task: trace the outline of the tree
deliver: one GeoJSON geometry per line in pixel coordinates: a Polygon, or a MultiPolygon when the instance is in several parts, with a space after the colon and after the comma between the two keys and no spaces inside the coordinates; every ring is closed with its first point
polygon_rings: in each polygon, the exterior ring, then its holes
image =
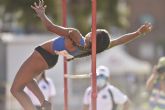
{"type": "MultiPolygon", "coordinates": [[[[15,1],[9,0],[1,0],[0,3],[2,7],[2,4],[4,8],[3,15],[1,18],[3,23],[4,23],[4,31],[10,31],[11,26],[10,26],[13,22],[17,23],[20,27],[27,32],[38,32],[36,31],[42,32],[40,31],[45,32],[44,30],[44,26],[41,26],[42,24],[38,17],[37,17],[35,13],[30,7],[34,2],[38,2],[38,0],[13,0],[15,1]]],[[[73,26],[77,28],[84,34],[88,32],[91,28],[91,0],[67,0],[68,13],[67,17],[69,26],[73,26]]],[[[114,26],[121,27],[123,28],[126,23],[124,25],[123,21],[126,21],[125,16],[118,9],[118,5],[121,3],[120,0],[97,0],[97,28],[109,28],[109,26],[114,26]]],[[[61,3],[62,0],[45,0],[45,4],[48,6],[46,10],[46,12],[49,17],[50,18],[54,18],[51,20],[57,24],[61,23],[61,16],[62,12],[61,3]]]]}
{"type": "MultiPolygon", "coordinates": [[[[43,26],[41,26],[41,22],[38,18],[35,13],[31,8],[30,6],[35,2],[38,2],[38,0],[13,0],[15,1],[7,0],[2,0],[1,2],[0,0],[0,4],[4,6],[4,10],[2,20],[5,23],[6,23],[5,21],[5,17],[6,15],[10,15],[11,16],[9,21],[8,22],[12,23],[12,21],[13,21],[15,17],[17,17],[17,21],[22,28],[27,32],[38,31],[36,30],[41,31],[43,31],[43,26]]],[[[53,8],[56,6],[55,0],[45,0],[45,4],[48,5],[47,9],[46,10],[47,14],[52,16],[56,18],[57,16],[57,10],[58,6],[57,8],[53,8]]],[[[11,29],[6,29],[6,31],[8,31],[11,29]]],[[[57,18],[56,21],[57,22],[58,22],[57,18]]],[[[16,22],[15,20],[14,22],[16,22]]],[[[4,23],[4,27],[5,25],[4,23]]]]}
{"type": "MultiPolygon", "coordinates": [[[[106,29],[112,26],[115,26],[121,28],[125,28],[127,24],[127,19],[126,19],[128,15],[122,13],[127,13],[128,10],[122,10],[124,6],[124,9],[126,9],[126,5],[125,7],[122,3],[126,3],[119,0],[97,0],[97,28],[104,28],[106,29]],[[121,6],[120,8],[121,4],[122,5],[122,9],[121,10],[121,6]]],[[[84,33],[84,34],[90,30],[91,26],[91,15],[92,17],[91,8],[91,1],[89,0],[69,0],[69,4],[70,14],[71,15],[74,22],[74,26],[79,29],[84,33]]]]}

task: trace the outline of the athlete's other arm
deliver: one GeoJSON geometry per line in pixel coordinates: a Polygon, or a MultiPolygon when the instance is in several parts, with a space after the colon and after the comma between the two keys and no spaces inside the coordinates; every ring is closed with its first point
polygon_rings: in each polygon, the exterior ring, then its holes
{"type": "Polygon", "coordinates": [[[111,48],[118,45],[125,44],[133,40],[143,34],[151,31],[152,30],[152,26],[151,23],[146,23],[142,25],[137,29],[137,30],[131,33],[125,34],[116,39],[112,40],[108,48],[111,48]]]}

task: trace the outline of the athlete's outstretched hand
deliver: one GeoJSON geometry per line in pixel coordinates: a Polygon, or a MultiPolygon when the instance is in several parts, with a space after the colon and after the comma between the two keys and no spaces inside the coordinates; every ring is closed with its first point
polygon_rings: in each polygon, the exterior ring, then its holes
{"type": "Polygon", "coordinates": [[[151,23],[147,23],[143,24],[143,25],[139,27],[137,31],[141,34],[143,34],[151,31],[152,30],[152,26],[151,23]]]}
{"type": "Polygon", "coordinates": [[[45,14],[45,10],[47,6],[45,5],[43,0],[39,0],[39,1],[38,5],[35,1],[33,5],[31,5],[31,8],[34,9],[38,17],[39,16],[40,17],[44,15],[45,14]]]}

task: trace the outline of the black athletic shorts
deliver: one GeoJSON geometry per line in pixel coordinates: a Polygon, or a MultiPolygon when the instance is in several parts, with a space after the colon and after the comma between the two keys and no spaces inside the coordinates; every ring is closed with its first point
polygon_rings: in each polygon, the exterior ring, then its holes
{"type": "Polygon", "coordinates": [[[52,54],[50,53],[40,46],[39,46],[34,49],[38,52],[39,52],[44,59],[47,63],[48,64],[48,68],[51,68],[56,65],[56,64],[58,60],[58,55],[54,54],[52,54]]]}

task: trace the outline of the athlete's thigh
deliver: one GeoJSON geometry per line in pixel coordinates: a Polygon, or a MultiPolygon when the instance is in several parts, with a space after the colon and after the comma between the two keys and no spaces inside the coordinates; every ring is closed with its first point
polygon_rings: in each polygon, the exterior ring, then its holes
{"type": "Polygon", "coordinates": [[[41,56],[39,56],[37,52],[34,52],[22,65],[18,71],[15,77],[13,84],[13,86],[18,87],[22,86],[23,87],[29,82],[37,75],[43,71],[47,68],[47,66],[43,60],[42,60],[41,56]]]}

